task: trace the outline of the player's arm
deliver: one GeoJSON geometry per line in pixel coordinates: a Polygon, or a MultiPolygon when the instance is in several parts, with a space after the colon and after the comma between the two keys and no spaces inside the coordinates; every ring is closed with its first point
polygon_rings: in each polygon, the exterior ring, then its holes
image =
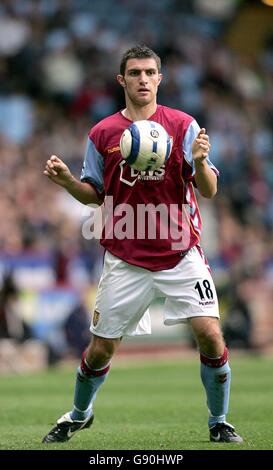
{"type": "Polygon", "coordinates": [[[68,167],[62,160],[55,155],[52,155],[50,159],[47,161],[44,172],[43,172],[50,180],[66,189],[73,197],[79,201],[84,204],[94,204],[101,205],[103,201],[99,198],[94,188],[87,182],[82,182],[78,180],[73,176],[68,167]]]}
{"type": "Polygon", "coordinates": [[[215,173],[208,164],[206,160],[208,156],[210,148],[209,138],[206,133],[206,129],[202,128],[193,142],[192,147],[192,155],[194,163],[195,171],[194,177],[198,189],[202,196],[209,198],[214,197],[217,191],[217,177],[215,173]]]}

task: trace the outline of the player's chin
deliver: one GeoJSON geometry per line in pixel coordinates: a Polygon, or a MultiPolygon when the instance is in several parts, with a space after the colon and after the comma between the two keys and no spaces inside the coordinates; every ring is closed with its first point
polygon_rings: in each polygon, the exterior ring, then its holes
{"type": "Polygon", "coordinates": [[[136,104],[142,106],[150,104],[152,101],[151,96],[146,95],[144,96],[138,96],[136,100],[136,104]]]}

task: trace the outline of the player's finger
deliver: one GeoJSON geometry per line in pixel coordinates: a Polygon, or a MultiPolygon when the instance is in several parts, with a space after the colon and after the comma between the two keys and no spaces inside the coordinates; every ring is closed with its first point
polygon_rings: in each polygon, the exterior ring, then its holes
{"type": "Polygon", "coordinates": [[[205,128],[201,128],[198,134],[198,137],[201,136],[203,137],[203,134],[206,134],[206,129],[205,128]]]}
{"type": "Polygon", "coordinates": [[[63,169],[63,164],[61,163],[49,160],[46,165],[46,169],[50,171],[51,170],[53,170],[57,172],[57,173],[61,170],[63,169]]]}
{"type": "Polygon", "coordinates": [[[50,159],[50,161],[54,162],[58,163],[56,162],[61,163],[62,162],[61,159],[59,159],[56,155],[52,155],[50,159]]]}
{"type": "Polygon", "coordinates": [[[58,172],[53,168],[47,165],[45,169],[45,171],[46,171],[52,176],[57,176],[58,174],[58,172]]]}
{"type": "Polygon", "coordinates": [[[209,143],[210,142],[204,139],[199,139],[198,141],[198,145],[203,146],[207,146],[205,147],[209,149],[211,148],[211,144],[209,143]]]}
{"type": "Polygon", "coordinates": [[[198,143],[202,143],[209,144],[209,136],[207,134],[203,134],[198,138],[196,138],[196,142],[198,143]]]}
{"type": "Polygon", "coordinates": [[[207,135],[203,135],[201,136],[196,138],[195,141],[198,143],[209,143],[209,137],[207,135]]]}
{"type": "Polygon", "coordinates": [[[66,169],[65,168],[65,164],[59,159],[51,159],[50,161],[50,165],[52,165],[55,169],[60,170],[66,169]]]}
{"type": "Polygon", "coordinates": [[[54,162],[52,166],[53,169],[57,171],[61,170],[63,168],[63,164],[62,163],[54,162]]]}
{"type": "Polygon", "coordinates": [[[57,174],[55,174],[52,172],[50,172],[46,170],[44,170],[43,174],[50,178],[55,177],[53,176],[57,176],[57,174]]]}

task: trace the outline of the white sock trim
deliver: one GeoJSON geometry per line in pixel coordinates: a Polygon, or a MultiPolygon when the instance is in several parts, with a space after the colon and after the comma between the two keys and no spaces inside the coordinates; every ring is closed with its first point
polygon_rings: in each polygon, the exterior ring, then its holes
{"type": "Polygon", "coordinates": [[[111,362],[110,360],[107,364],[100,368],[95,369],[91,367],[86,359],[86,357],[84,360],[87,366],[90,370],[95,372],[98,371],[104,370],[106,368],[110,366],[111,362]]]}

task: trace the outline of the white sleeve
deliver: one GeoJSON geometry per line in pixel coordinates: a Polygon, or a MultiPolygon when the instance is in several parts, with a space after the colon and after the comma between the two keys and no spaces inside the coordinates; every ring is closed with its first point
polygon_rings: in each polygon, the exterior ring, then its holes
{"type": "Polygon", "coordinates": [[[81,175],[81,181],[86,181],[91,183],[101,193],[104,189],[104,178],[103,180],[104,163],[102,155],[98,151],[95,146],[92,140],[88,138],[86,150],[81,175]]]}
{"type": "MultiPolygon", "coordinates": [[[[200,130],[200,127],[196,121],[197,120],[193,120],[190,124],[188,128],[184,137],[183,144],[183,150],[185,158],[188,163],[192,168],[192,175],[196,174],[195,173],[195,168],[192,153],[192,145],[200,130]]],[[[208,157],[206,160],[208,164],[216,173],[218,175],[219,173],[217,169],[213,164],[208,157]]]]}

